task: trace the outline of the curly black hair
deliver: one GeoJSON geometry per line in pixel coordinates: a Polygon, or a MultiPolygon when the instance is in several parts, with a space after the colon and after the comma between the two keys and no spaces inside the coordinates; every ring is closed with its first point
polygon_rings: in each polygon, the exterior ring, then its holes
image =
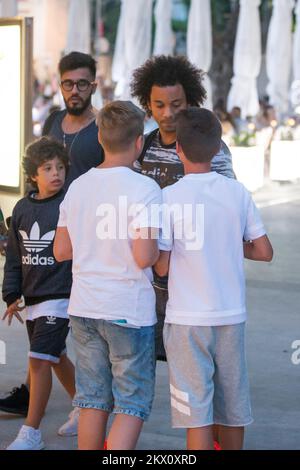
{"type": "Polygon", "coordinates": [[[169,56],[159,55],[151,58],[133,72],[133,78],[130,85],[132,96],[137,98],[143,108],[150,117],[151,111],[148,106],[150,99],[152,87],[155,85],[162,87],[173,86],[177,84],[181,84],[185,92],[187,103],[192,106],[200,106],[205,100],[207,95],[202,83],[204,75],[203,71],[197,68],[189,62],[187,58],[183,56],[169,56]]]}
{"type": "Polygon", "coordinates": [[[53,138],[46,136],[44,136],[29,144],[26,148],[24,157],[22,162],[25,175],[27,178],[27,183],[32,184],[30,185],[37,189],[37,184],[31,179],[37,175],[38,168],[43,165],[46,161],[54,159],[56,156],[62,162],[65,167],[66,173],[69,168],[69,159],[68,154],[63,144],[59,142],[53,138]]]}

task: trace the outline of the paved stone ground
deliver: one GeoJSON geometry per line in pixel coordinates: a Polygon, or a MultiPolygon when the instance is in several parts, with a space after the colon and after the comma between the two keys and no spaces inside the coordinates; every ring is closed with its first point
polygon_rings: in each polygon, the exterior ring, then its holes
{"type": "MultiPolygon", "coordinates": [[[[261,208],[262,215],[275,250],[275,258],[270,265],[246,261],[247,285],[247,300],[249,313],[247,347],[252,397],[252,404],[255,421],[247,430],[245,448],[250,449],[300,449],[300,435],[299,431],[300,413],[300,366],[293,365],[291,359],[293,351],[291,347],[293,340],[300,340],[300,240],[299,236],[300,222],[300,184],[269,184],[253,196],[261,208]]],[[[167,367],[165,363],[158,363],[157,370],[156,396],[150,421],[145,424],[138,446],[139,449],[185,449],[184,431],[171,429],[170,420],[167,367]]],[[[25,328],[15,322],[11,328],[0,323],[0,339],[7,344],[7,366],[0,365],[0,393],[4,393],[22,382],[26,374],[27,358],[27,338],[25,328]]],[[[56,435],[57,429],[65,420],[70,410],[70,404],[66,395],[55,379],[48,409],[42,424],[43,435],[48,449],[76,449],[76,438],[62,438],[56,435]]],[[[2,413],[0,417],[0,449],[4,449],[14,438],[23,421],[23,419],[2,413]]],[[[0,311],[4,311],[4,304],[0,303],[0,311]]],[[[1,278],[3,263],[3,259],[0,263],[1,278]]],[[[72,357],[72,345],[69,349],[72,357]]]]}

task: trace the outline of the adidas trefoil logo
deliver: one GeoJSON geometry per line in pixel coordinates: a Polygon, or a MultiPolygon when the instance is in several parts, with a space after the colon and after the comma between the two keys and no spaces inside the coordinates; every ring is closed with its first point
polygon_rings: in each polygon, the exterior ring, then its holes
{"type": "Polygon", "coordinates": [[[23,243],[25,248],[27,252],[32,253],[37,253],[41,252],[49,246],[50,246],[53,241],[55,236],[55,232],[54,230],[47,233],[40,238],[40,230],[39,223],[35,222],[30,232],[29,239],[25,231],[19,231],[23,239],[23,243]]]}
{"type": "Polygon", "coordinates": [[[51,325],[56,325],[56,317],[52,316],[47,316],[47,320],[46,324],[51,325]]]}
{"type": "Polygon", "coordinates": [[[31,229],[29,237],[25,231],[20,230],[19,232],[22,237],[24,246],[26,250],[29,254],[27,256],[23,256],[22,259],[23,264],[30,265],[36,265],[47,266],[52,265],[56,262],[53,257],[41,257],[37,254],[40,253],[50,246],[54,240],[55,234],[55,230],[51,231],[40,237],[40,228],[38,222],[35,222],[31,229]],[[31,253],[36,255],[32,257],[31,253]]]}

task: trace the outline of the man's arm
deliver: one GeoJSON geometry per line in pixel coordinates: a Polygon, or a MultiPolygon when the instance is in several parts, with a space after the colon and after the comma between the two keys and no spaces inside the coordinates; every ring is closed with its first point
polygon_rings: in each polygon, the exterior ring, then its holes
{"type": "Polygon", "coordinates": [[[158,241],[158,229],[147,227],[149,228],[142,228],[135,231],[136,235],[133,241],[132,246],[132,251],[134,259],[136,263],[140,269],[144,269],[153,266],[157,260],[159,256],[158,241]]]}
{"type": "Polygon", "coordinates": [[[232,157],[231,153],[229,149],[223,141],[222,141],[220,150],[217,155],[214,156],[211,163],[211,170],[230,178],[236,179],[236,177],[233,168],[232,161],[232,157]]]}
{"type": "Polygon", "coordinates": [[[271,244],[266,234],[250,242],[244,243],[244,257],[250,260],[271,262],[273,256],[273,249],[271,244]]]}
{"type": "Polygon", "coordinates": [[[73,259],[73,253],[71,241],[67,227],[58,227],[56,231],[56,235],[55,236],[53,252],[55,257],[58,262],[68,261],[73,259]]]}

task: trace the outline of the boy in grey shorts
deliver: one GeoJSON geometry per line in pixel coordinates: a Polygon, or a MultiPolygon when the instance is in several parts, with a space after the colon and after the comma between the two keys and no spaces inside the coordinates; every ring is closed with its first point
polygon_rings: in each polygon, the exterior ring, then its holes
{"type": "Polygon", "coordinates": [[[223,449],[241,449],[243,445],[244,427],[252,422],[245,354],[244,336],[246,316],[243,257],[254,260],[271,261],[273,254],[272,247],[267,237],[257,209],[248,191],[238,182],[211,171],[211,159],[217,153],[221,143],[221,125],[215,116],[208,110],[191,107],[179,114],[177,125],[177,151],[185,169],[185,176],[179,181],[163,190],[163,229],[160,243],[161,255],[154,268],[159,276],[169,274],[169,299],[167,304],[164,339],[169,367],[172,416],[173,426],[177,428],[187,428],[187,448],[191,450],[206,450],[213,449],[215,435],[223,449]]]}

